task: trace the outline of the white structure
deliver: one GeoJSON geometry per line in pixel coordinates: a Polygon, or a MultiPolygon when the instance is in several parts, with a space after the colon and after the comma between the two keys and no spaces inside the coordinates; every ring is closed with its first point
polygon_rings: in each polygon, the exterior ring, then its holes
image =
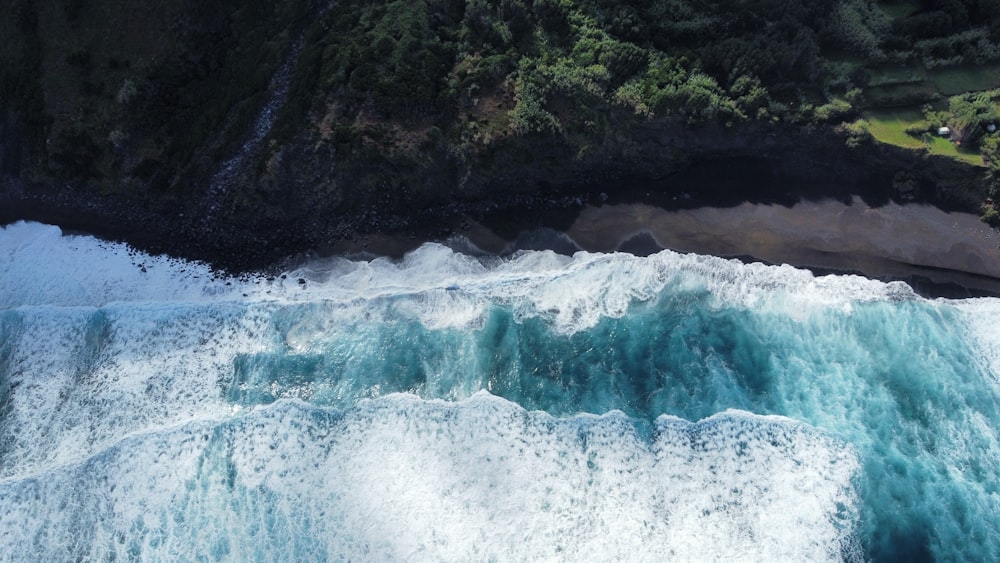
{"type": "Polygon", "coordinates": [[[938,128],[937,132],[939,136],[949,136],[951,132],[950,128],[946,127],[947,126],[943,126],[938,128]]]}
{"type": "Polygon", "coordinates": [[[991,133],[996,131],[997,129],[997,125],[992,123],[986,126],[987,131],[991,133]]]}

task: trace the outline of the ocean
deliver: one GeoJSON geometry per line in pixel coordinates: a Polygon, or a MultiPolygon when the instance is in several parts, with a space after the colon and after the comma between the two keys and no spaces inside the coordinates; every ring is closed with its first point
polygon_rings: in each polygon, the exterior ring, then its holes
{"type": "Polygon", "coordinates": [[[0,558],[13,561],[128,560],[519,561],[998,561],[1000,549],[1000,299],[922,299],[906,285],[667,251],[645,256],[524,250],[508,257],[476,257],[440,244],[425,244],[399,260],[316,258],[277,276],[220,277],[204,264],[142,254],[127,247],[29,222],[0,229],[0,558]]]}

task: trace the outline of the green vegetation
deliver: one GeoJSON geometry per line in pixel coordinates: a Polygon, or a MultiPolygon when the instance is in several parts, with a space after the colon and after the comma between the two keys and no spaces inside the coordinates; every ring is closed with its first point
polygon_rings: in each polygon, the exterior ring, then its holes
{"type": "Polygon", "coordinates": [[[879,4],[891,22],[890,31],[880,44],[887,50],[885,60],[870,67],[868,84],[864,91],[866,106],[863,112],[867,129],[876,140],[897,146],[925,150],[930,154],[946,156],[977,166],[985,165],[980,142],[988,124],[996,119],[995,96],[991,93],[973,94],[1000,87],[1000,51],[997,47],[1000,4],[981,2],[891,0],[879,4]],[[946,138],[937,134],[937,128],[946,126],[953,131],[946,138]]]}
{"type": "Polygon", "coordinates": [[[995,227],[1000,226],[1000,207],[998,203],[1000,199],[1000,129],[985,136],[980,140],[979,144],[987,169],[986,179],[987,191],[982,207],[983,213],[983,220],[995,227]]]}
{"type": "Polygon", "coordinates": [[[864,112],[867,128],[874,138],[881,142],[908,148],[926,149],[932,154],[948,156],[978,166],[984,166],[984,155],[988,161],[987,148],[993,146],[986,141],[998,137],[997,128],[1000,124],[1000,89],[985,92],[964,94],[948,99],[946,108],[935,110],[933,106],[927,105],[921,111],[910,109],[884,110],[871,110],[864,112]],[[937,132],[940,127],[948,127],[949,133],[943,136],[937,132]]]}
{"type": "Polygon", "coordinates": [[[875,139],[881,142],[903,147],[916,149],[929,148],[928,140],[923,139],[910,133],[910,129],[916,126],[921,130],[921,136],[925,134],[930,135],[930,128],[924,120],[923,115],[917,111],[907,110],[898,111],[884,110],[874,110],[863,113],[867,129],[875,139]]]}
{"type": "Polygon", "coordinates": [[[822,2],[787,0],[700,2],[693,0],[570,1],[566,0],[399,0],[381,3],[353,1],[342,3],[312,26],[296,90],[300,110],[324,117],[335,99],[339,127],[366,128],[354,118],[360,112],[394,122],[394,127],[416,132],[429,115],[448,141],[471,150],[509,136],[599,134],[608,111],[627,108],[638,119],[671,119],[693,124],[712,121],[729,124],[749,120],[836,123],[857,114],[860,105],[871,108],[921,104],[945,95],[992,86],[1000,80],[984,63],[1000,60],[1000,12],[992,3],[975,0],[873,2],[869,0],[822,2]]]}
{"type": "Polygon", "coordinates": [[[403,149],[423,144],[412,142],[434,126],[457,155],[470,154],[509,137],[551,135],[588,145],[622,120],[609,121],[608,115],[630,113],[635,121],[666,119],[694,125],[711,121],[730,125],[751,120],[835,123],[853,113],[865,80],[862,66],[885,57],[878,45],[880,35],[888,32],[888,20],[869,0],[843,0],[834,3],[781,0],[706,3],[689,0],[626,1],[508,0],[400,0],[378,3],[347,0],[312,25],[295,82],[292,107],[313,117],[324,138],[379,138],[403,149]]]}
{"type": "Polygon", "coordinates": [[[306,0],[278,3],[255,1],[200,2],[193,0],[158,0],[138,4],[68,0],[15,0],[0,24],[0,87],[3,115],[26,125],[28,140],[23,174],[40,181],[55,179],[83,181],[111,189],[143,183],[161,186],[185,184],[177,173],[190,167],[198,151],[213,151],[240,138],[257,110],[272,73],[289,46],[289,32],[305,15],[306,0]]]}
{"type": "Polygon", "coordinates": [[[888,16],[894,20],[901,20],[915,14],[921,10],[921,3],[917,0],[889,0],[880,3],[880,7],[888,16]]]}
{"type": "Polygon", "coordinates": [[[980,65],[965,65],[957,67],[939,68],[928,72],[928,78],[943,96],[952,96],[968,92],[981,91],[1000,88],[1000,64],[994,64],[980,65]]]}
{"type": "Polygon", "coordinates": [[[256,165],[257,179],[278,170],[286,146],[308,147],[316,154],[336,154],[338,163],[403,171],[416,166],[462,167],[484,154],[515,142],[556,141],[576,156],[596,151],[644,126],[733,127],[750,122],[840,127],[849,143],[860,144],[867,130],[875,140],[976,163],[987,142],[982,100],[965,126],[962,94],[1000,88],[1000,3],[993,0],[717,0],[341,0],[325,11],[315,2],[156,0],[138,5],[103,0],[14,0],[0,26],[0,90],[4,122],[16,121],[24,130],[23,175],[39,180],[72,179],[114,190],[146,185],[172,192],[198,188],[217,162],[239,146],[267,94],[269,79],[298,38],[302,38],[288,99],[256,165]],[[922,109],[926,104],[945,112],[963,147],[920,131],[934,125],[922,109]]]}
{"type": "Polygon", "coordinates": [[[924,103],[941,100],[946,97],[966,93],[1000,88],[1000,64],[966,65],[929,70],[919,67],[878,67],[871,71],[866,92],[866,99],[870,107],[897,107],[906,106],[917,107],[924,103]]]}
{"type": "Polygon", "coordinates": [[[969,149],[965,149],[946,139],[939,137],[931,138],[930,149],[931,154],[937,154],[951,157],[976,166],[983,166],[983,160],[981,155],[976,151],[969,149]]]}

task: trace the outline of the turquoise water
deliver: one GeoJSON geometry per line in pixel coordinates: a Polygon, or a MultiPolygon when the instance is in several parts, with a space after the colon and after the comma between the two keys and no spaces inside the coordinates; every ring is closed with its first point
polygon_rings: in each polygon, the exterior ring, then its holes
{"type": "Polygon", "coordinates": [[[675,253],[650,256],[524,252],[508,259],[477,259],[429,244],[399,261],[316,260],[277,279],[217,279],[202,265],[145,256],[85,237],[64,237],[53,227],[18,223],[0,232],[0,552],[10,560],[125,559],[498,560],[976,560],[1000,560],[1000,413],[1000,300],[922,300],[905,286],[675,253]]]}

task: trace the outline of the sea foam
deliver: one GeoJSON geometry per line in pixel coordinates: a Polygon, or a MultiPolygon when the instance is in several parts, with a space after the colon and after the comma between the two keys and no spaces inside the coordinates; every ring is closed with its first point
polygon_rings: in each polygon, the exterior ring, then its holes
{"type": "Polygon", "coordinates": [[[317,409],[296,401],[284,401],[218,422],[203,421],[131,437],[77,465],[63,466],[32,478],[0,480],[0,539],[9,555],[40,559],[105,558],[183,559],[470,560],[700,560],[736,557],[745,560],[843,560],[860,556],[853,527],[857,498],[850,482],[858,464],[851,447],[789,420],[730,411],[695,424],[664,417],[649,428],[618,413],[562,419],[524,410],[497,397],[481,394],[459,403],[443,403],[399,394],[365,402],[344,412],[317,409]]]}
{"type": "Polygon", "coordinates": [[[153,256],[42,225],[22,223],[0,229],[0,515],[0,542],[36,559],[127,557],[151,558],[554,559],[849,559],[894,560],[997,560],[996,474],[1000,471],[1000,359],[997,300],[929,300],[916,297],[907,285],[665,251],[651,256],[525,251],[506,257],[472,257],[437,244],[424,245],[400,260],[315,259],[275,277],[218,277],[205,265],[153,256]]]}
{"type": "Polygon", "coordinates": [[[418,296],[424,321],[431,327],[471,327],[480,322],[488,304],[502,303],[515,307],[520,316],[543,316],[565,333],[592,328],[601,317],[622,317],[633,302],[651,300],[666,287],[710,292],[720,303],[780,307],[787,312],[800,312],[816,307],[847,306],[856,301],[914,299],[912,289],[900,282],[884,283],[855,276],[819,276],[787,266],[775,267],[665,250],[650,257],[579,252],[570,257],[547,251],[523,251],[507,258],[466,256],[439,244],[425,244],[399,260],[380,258],[368,261],[339,258],[317,259],[277,277],[216,277],[207,265],[145,254],[123,245],[80,236],[63,236],[57,227],[20,222],[0,229],[0,254],[5,258],[0,269],[0,309],[31,305],[100,306],[116,301],[204,302],[224,300],[290,302],[330,301],[348,305],[397,296],[418,296]]]}

